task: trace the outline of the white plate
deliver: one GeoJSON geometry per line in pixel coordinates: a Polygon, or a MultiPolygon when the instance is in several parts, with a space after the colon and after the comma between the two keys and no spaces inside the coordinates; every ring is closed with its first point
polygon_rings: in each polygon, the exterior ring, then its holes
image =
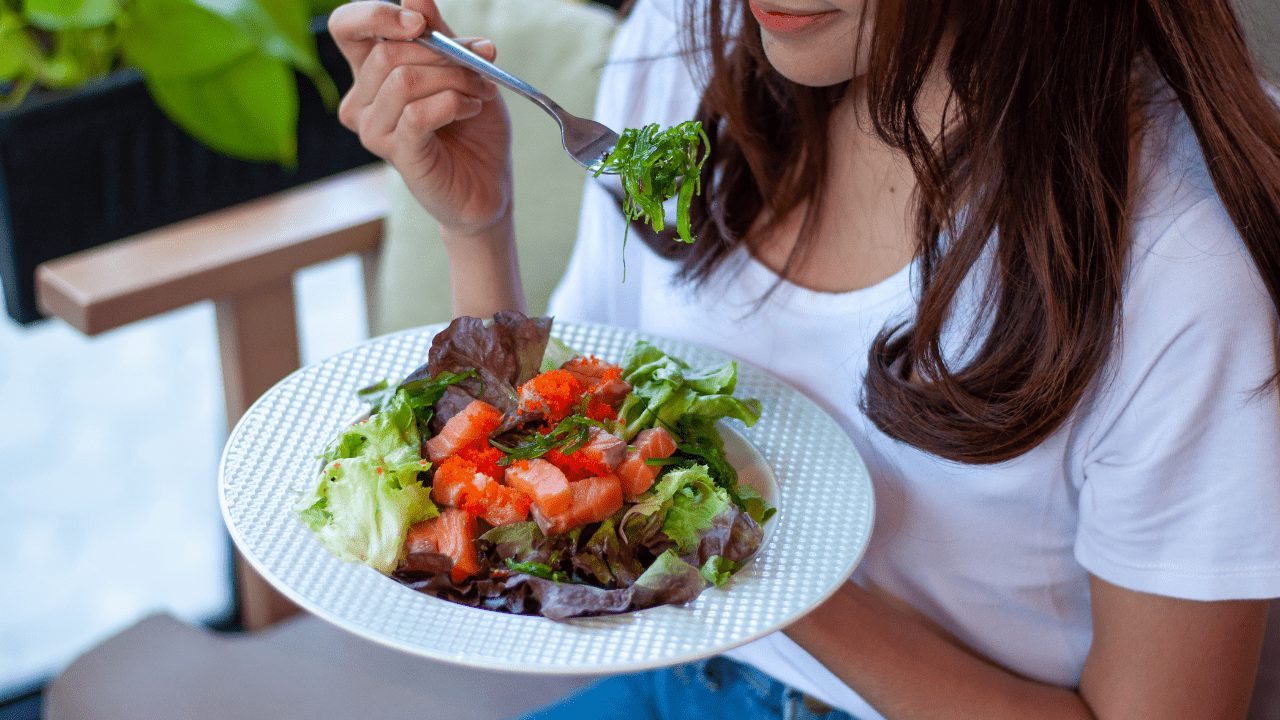
{"type": "MultiPolygon", "coordinates": [[[[303,608],[362,637],[424,657],[482,668],[534,673],[587,674],[627,672],[685,662],[722,652],[782,628],[831,595],[847,579],[866,549],[872,526],[874,493],[864,464],[848,437],[820,407],[772,376],[740,361],[735,396],[760,398],[764,409],[760,421],[750,429],[735,421],[727,421],[726,445],[743,478],[772,495],[779,512],[766,525],[766,540],[755,557],[723,588],[709,588],[688,605],[652,608],[628,614],[555,622],[541,617],[511,615],[454,604],[414,591],[362,564],[342,562],[325,550],[292,511],[297,492],[315,483],[315,457],[362,406],[354,391],[384,378],[398,379],[425,363],[432,339],[444,324],[383,336],[290,375],[253,404],[231,433],[219,469],[219,496],[224,517],[236,546],[265,579],[303,608]]],[[[555,322],[552,334],[580,352],[618,363],[636,340],[645,340],[699,368],[721,364],[729,359],[718,352],[675,341],[603,325],[555,322]]]]}

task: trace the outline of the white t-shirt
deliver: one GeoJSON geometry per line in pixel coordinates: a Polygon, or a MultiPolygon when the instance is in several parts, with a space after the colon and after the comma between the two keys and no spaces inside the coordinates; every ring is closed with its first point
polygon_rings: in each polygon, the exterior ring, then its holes
{"type": "MultiPolygon", "coordinates": [[[[785,283],[757,310],[756,301],[778,279],[770,269],[739,252],[699,291],[671,283],[677,267],[633,237],[623,253],[624,220],[611,196],[595,182],[586,187],[577,246],[550,308],[558,319],[611,323],[710,347],[771,372],[813,399],[840,423],[864,457],[875,487],[876,517],[872,540],[855,580],[871,580],[923,612],[980,653],[1026,676],[1065,686],[1076,686],[1092,639],[1088,573],[1133,590],[1199,600],[1280,597],[1280,399],[1275,391],[1254,393],[1275,369],[1276,312],[1213,189],[1194,136],[1176,104],[1158,108],[1144,152],[1145,191],[1137,207],[1120,342],[1109,369],[1066,423],[1043,443],[1013,461],[973,466],[948,461],[888,438],[860,412],[859,401],[871,339],[888,323],[913,316],[912,264],[876,286],[847,293],[820,293],[785,283]]],[[[641,0],[617,36],[597,101],[597,119],[616,130],[656,122],[667,126],[692,118],[701,89],[677,45],[682,0],[641,0]]],[[[781,632],[728,652],[799,689],[868,720],[881,716],[781,632]]]]}

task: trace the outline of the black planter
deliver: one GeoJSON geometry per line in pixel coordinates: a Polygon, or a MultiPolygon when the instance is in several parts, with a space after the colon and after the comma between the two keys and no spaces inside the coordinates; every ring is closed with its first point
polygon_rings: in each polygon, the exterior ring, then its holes
{"type": "MultiPolygon", "coordinates": [[[[155,106],[137,72],[125,70],[76,91],[33,99],[18,108],[0,114],[0,272],[8,314],[23,325],[41,319],[34,297],[34,270],[42,262],[377,161],[324,105],[309,80],[299,76],[298,167],[289,171],[276,164],[248,162],[214,153],[184,133],[155,106]]],[[[316,36],[322,62],[343,92],[352,82],[349,68],[321,23],[316,36]]]]}

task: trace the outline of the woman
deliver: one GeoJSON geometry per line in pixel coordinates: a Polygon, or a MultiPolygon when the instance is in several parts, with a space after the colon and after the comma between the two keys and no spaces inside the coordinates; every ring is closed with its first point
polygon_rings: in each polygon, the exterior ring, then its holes
{"type": "MultiPolygon", "coordinates": [[[[844,426],[866,460],[876,487],[877,527],[854,582],[793,626],[708,664],[608,680],[544,713],[548,717],[712,717],[789,712],[870,718],[1243,718],[1250,702],[1271,598],[1280,597],[1280,400],[1276,397],[1277,306],[1280,302],[1280,116],[1255,75],[1227,0],[968,0],[771,0],[684,2],[640,0],[621,31],[602,82],[596,118],[616,129],[700,118],[713,141],[694,215],[696,244],[678,247],[657,236],[627,246],[623,284],[622,216],[607,184],[588,182],[577,248],[551,308],[556,317],[614,323],[711,346],[772,371],[824,406],[844,426]]],[[[456,313],[482,316],[522,305],[511,227],[509,135],[494,87],[405,40],[444,23],[428,0],[405,0],[405,8],[360,2],[335,11],[329,25],[357,75],[340,115],[370,149],[393,163],[440,226],[450,257],[456,313]]],[[[477,40],[472,48],[492,59],[493,45],[477,40]]]]}

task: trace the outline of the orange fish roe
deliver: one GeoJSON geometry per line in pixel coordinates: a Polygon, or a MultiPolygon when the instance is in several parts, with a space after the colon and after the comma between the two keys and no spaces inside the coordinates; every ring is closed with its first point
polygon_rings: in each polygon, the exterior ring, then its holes
{"type": "Polygon", "coordinates": [[[585,389],[584,383],[572,374],[563,370],[553,370],[535,376],[519,388],[520,401],[518,410],[522,412],[544,411],[549,422],[556,422],[569,415],[580,400],[585,389]]]}
{"type": "Polygon", "coordinates": [[[483,518],[493,526],[522,521],[527,517],[532,498],[514,489],[499,484],[497,480],[477,471],[475,463],[454,454],[438,465],[433,481],[432,498],[441,504],[462,509],[473,515],[483,518]]]}
{"type": "Polygon", "coordinates": [[[616,410],[608,404],[593,396],[588,398],[588,402],[583,414],[589,418],[597,421],[616,420],[617,416],[616,410]]]}
{"type": "Polygon", "coordinates": [[[477,471],[495,479],[500,480],[504,475],[504,469],[497,463],[505,456],[502,451],[483,442],[476,442],[462,448],[454,455],[472,463],[477,471]]]}
{"type": "Polygon", "coordinates": [[[569,481],[577,481],[589,477],[611,473],[614,469],[595,458],[591,457],[581,449],[566,455],[561,448],[553,448],[542,457],[561,470],[569,481]]]}
{"type": "Polygon", "coordinates": [[[433,499],[441,503],[451,505],[457,505],[459,496],[463,493],[462,488],[472,484],[478,471],[476,464],[456,453],[437,464],[432,482],[433,490],[433,499]]]}

